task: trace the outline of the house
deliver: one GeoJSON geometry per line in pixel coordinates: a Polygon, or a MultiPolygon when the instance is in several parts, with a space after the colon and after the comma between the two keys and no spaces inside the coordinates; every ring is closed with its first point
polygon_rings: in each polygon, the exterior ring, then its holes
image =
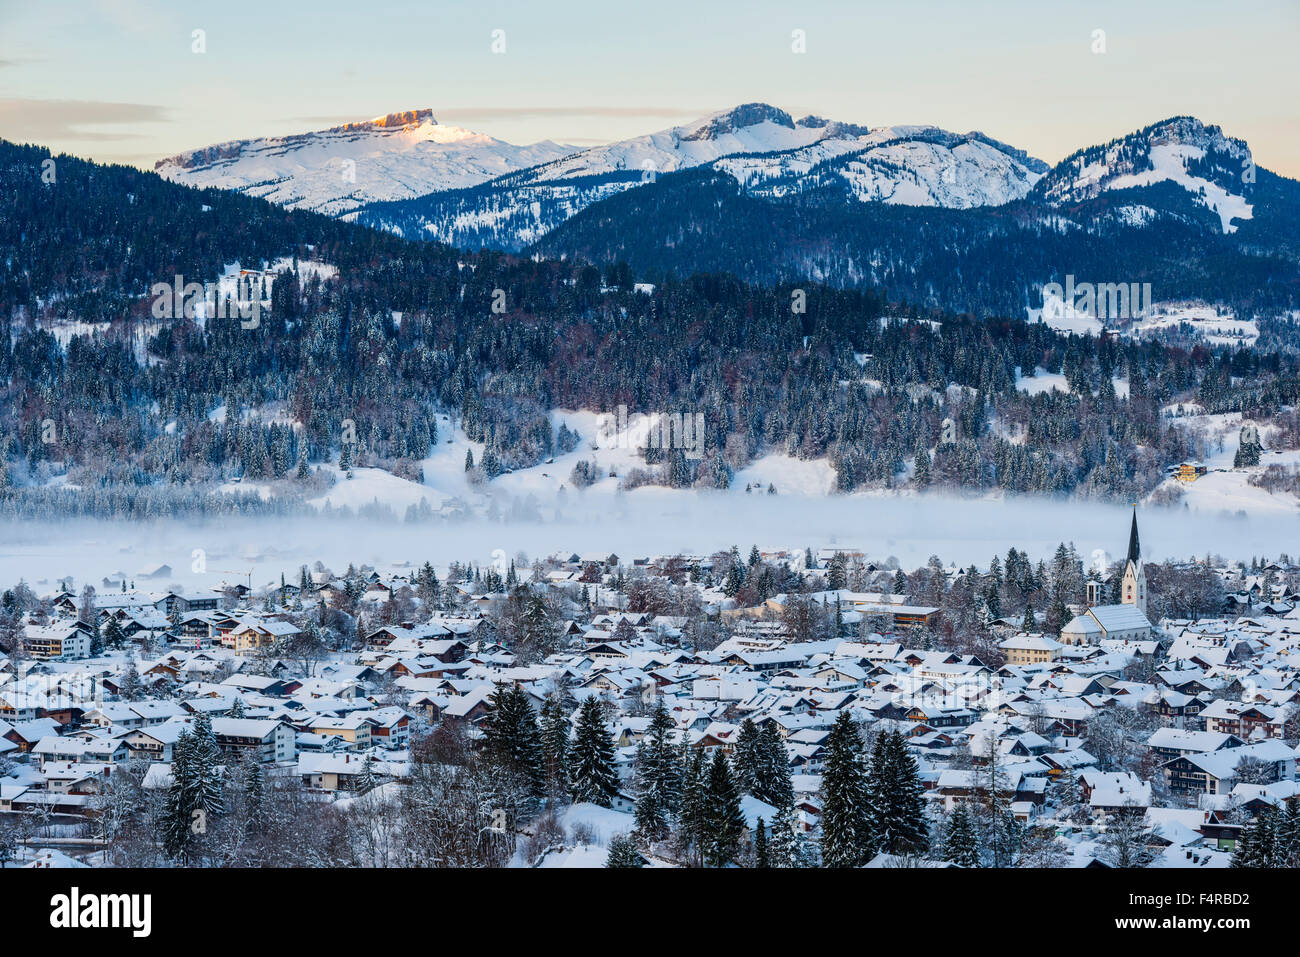
{"type": "Polygon", "coordinates": [[[75,622],[57,623],[41,626],[29,624],[24,627],[21,640],[24,650],[33,658],[39,660],[72,660],[90,657],[92,639],[89,627],[79,621],[75,622]]]}
{"type": "Polygon", "coordinates": [[[221,644],[239,654],[269,647],[279,640],[299,634],[300,630],[290,622],[277,620],[249,620],[238,624],[221,635],[221,644]]]}
{"type": "Polygon", "coordinates": [[[1176,794],[1227,794],[1236,783],[1238,764],[1249,759],[1260,762],[1266,781],[1295,781],[1297,752],[1281,741],[1271,739],[1259,743],[1201,753],[1182,755],[1166,763],[1162,768],[1169,790],[1176,794]]]}
{"type": "Polygon", "coordinates": [[[1004,640],[998,645],[1006,654],[1008,664],[1017,665],[1040,664],[1058,660],[1063,644],[1044,634],[1022,632],[1004,640]]]}
{"type": "Polygon", "coordinates": [[[308,752],[297,755],[297,773],[306,787],[326,791],[354,791],[367,771],[374,774],[374,764],[357,755],[345,752],[308,752]]]}
{"type": "Polygon", "coordinates": [[[372,745],[392,750],[405,750],[409,744],[410,716],[400,708],[391,706],[362,712],[355,712],[354,716],[364,718],[370,722],[370,737],[372,745]]]}
{"type": "Polygon", "coordinates": [[[260,764],[279,764],[293,761],[296,756],[295,731],[286,722],[270,719],[216,717],[211,719],[212,731],[217,744],[232,763],[247,758],[260,764]]]}

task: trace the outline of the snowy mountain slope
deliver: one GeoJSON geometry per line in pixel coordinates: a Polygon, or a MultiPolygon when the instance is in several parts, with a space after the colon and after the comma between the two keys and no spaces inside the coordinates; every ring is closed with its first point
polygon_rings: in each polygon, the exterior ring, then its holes
{"type": "Polygon", "coordinates": [[[1038,185],[1036,195],[1057,206],[1089,201],[1107,192],[1145,187],[1167,181],[1182,187],[1199,204],[1219,215],[1224,234],[1237,231],[1235,220],[1252,218],[1253,206],[1248,198],[1256,176],[1250,149],[1244,141],[1225,136],[1218,126],[1208,126],[1193,117],[1174,117],[1103,145],[1081,150],[1058,164],[1038,185]]]}
{"type": "Polygon", "coordinates": [[[577,149],[548,142],[519,147],[477,132],[438,124],[429,108],[398,113],[311,133],[230,142],[192,151],[158,161],[154,168],[164,178],[190,186],[227,188],[266,199],[289,208],[304,208],[332,215],[342,215],[370,202],[409,198],[430,192],[471,186],[515,170],[554,160],[577,149]]]}
{"type": "Polygon", "coordinates": [[[1024,197],[1047,169],[1044,163],[977,133],[958,135],[932,127],[885,127],[859,135],[854,141],[835,139],[769,156],[743,156],[716,161],[711,166],[736,178],[751,194],[775,198],[838,181],[848,197],[861,202],[881,202],[898,205],[961,208],[1001,205],[1024,197]]]}
{"type": "Polygon", "coordinates": [[[592,148],[503,177],[472,189],[431,195],[407,202],[375,206],[358,214],[357,220],[414,238],[433,239],[464,247],[486,246],[519,249],[537,240],[586,207],[667,174],[709,165],[732,176],[756,195],[772,199],[832,184],[842,189],[844,201],[961,208],[1001,204],[1023,197],[1046,169],[1046,165],[978,133],[959,135],[926,126],[869,128],[810,116],[795,121],[785,112],[765,104],[747,104],[676,128],[592,148]]]}

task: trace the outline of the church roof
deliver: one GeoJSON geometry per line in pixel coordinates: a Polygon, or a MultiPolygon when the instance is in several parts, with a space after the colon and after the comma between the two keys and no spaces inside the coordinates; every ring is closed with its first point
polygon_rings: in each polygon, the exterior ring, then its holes
{"type": "Polygon", "coordinates": [[[1100,634],[1101,628],[1097,623],[1089,614],[1085,613],[1074,618],[1062,628],[1062,633],[1077,634],[1100,634]]]}
{"type": "Polygon", "coordinates": [[[1137,564],[1140,560],[1140,543],[1137,523],[1136,518],[1136,509],[1134,508],[1133,512],[1127,558],[1128,563],[1137,564]]]}
{"type": "Polygon", "coordinates": [[[1110,605],[1093,606],[1088,613],[1096,620],[1107,633],[1115,631],[1126,631],[1143,628],[1151,629],[1151,623],[1146,616],[1137,606],[1129,604],[1114,604],[1110,605]]]}

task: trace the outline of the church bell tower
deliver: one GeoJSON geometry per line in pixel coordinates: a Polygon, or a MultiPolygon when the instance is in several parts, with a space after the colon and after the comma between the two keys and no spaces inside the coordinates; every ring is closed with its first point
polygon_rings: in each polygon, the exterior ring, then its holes
{"type": "Polygon", "coordinates": [[[1136,507],[1134,507],[1127,558],[1121,585],[1121,603],[1135,605],[1145,616],[1147,613],[1147,603],[1146,580],[1140,553],[1140,543],[1136,515],[1136,507]]]}

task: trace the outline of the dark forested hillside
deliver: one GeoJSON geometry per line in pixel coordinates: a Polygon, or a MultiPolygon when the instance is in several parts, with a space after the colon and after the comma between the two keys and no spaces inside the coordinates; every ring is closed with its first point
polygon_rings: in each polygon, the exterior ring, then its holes
{"type": "Polygon", "coordinates": [[[1295,216],[1300,199],[1300,185],[1259,169],[1255,191],[1257,216],[1224,235],[1218,217],[1173,183],[1114,191],[1054,210],[1030,200],[990,208],[946,209],[846,202],[839,184],[777,200],[753,196],[725,173],[703,168],[659,177],[656,182],[591,205],[538,241],[530,251],[543,256],[599,262],[624,259],[642,276],[684,275],[697,270],[729,271],[756,283],[793,282],[809,276],[840,286],[869,285],[887,290],[889,295],[941,309],[987,315],[1025,315],[1024,308],[1041,306],[1040,287],[1069,275],[1100,282],[1150,282],[1156,300],[1198,299],[1224,302],[1244,313],[1285,311],[1300,306],[1300,233],[1295,216]],[[1135,225],[1117,211],[1138,206],[1160,212],[1153,219],[1135,225]]]}
{"type": "MultiPolygon", "coordinates": [[[[64,476],[94,508],[123,513],[209,506],[193,489],[242,476],[311,486],[311,464],[344,456],[415,478],[437,435],[436,413],[446,413],[491,452],[486,472],[538,463],[557,446],[547,412],[554,408],[704,413],[706,430],[703,460],[649,451],[646,462],[666,484],[720,486],[754,456],[773,449],[834,462],[842,489],[907,484],[1127,496],[1151,488],[1168,462],[1195,452],[1158,414],[1162,403],[1192,395],[1212,411],[1271,412],[1297,399],[1296,364],[1290,355],[1066,337],[1016,318],[985,320],[909,306],[874,289],[849,290],[816,284],[752,285],[721,273],[662,278],[651,293],[632,287],[647,275],[618,261],[597,266],[484,252],[464,254],[230,194],[192,191],[135,170],[58,158],[56,183],[41,183],[42,150],[0,144],[0,300],[11,334],[0,338],[0,477],[6,510],[67,502],[71,494],[38,489],[64,476]],[[287,256],[297,264],[275,281],[270,313],[253,329],[232,318],[150,320],[149,288],[176,275],[211,280],[234,259],[246,265],[287,256]],[[1063,371],[1075,394],[1026,395],[1015,388],[1016,369],[1063,371]],[[310,260],[339,267],[332,279],[304,266],[310,260]],[[1116,397],[1113,377],[1129,380],[1129,398],[1116,397]]],[[[778,230],[757,228],[751,203],[715,177],[694,183],[717,199],[721,250],[787,249],[811,241],[794,220],[778,230]]],[[[922,238],[940,258],[964,228],[939,216],[922,238]]],[[[671,239],[714,266],[696,220],[686,219],[671,239]]],[[[953,264],[952,288],[993,289],[997,278],[953,264]]],[[[681,191],[638,189],[635,201],[670,203],[681,191]]],[[[1009,230],[1011,211],[987,214],[1009,230]]],[[[881,207],[880,224],[906,211],[881,207]]]]}

